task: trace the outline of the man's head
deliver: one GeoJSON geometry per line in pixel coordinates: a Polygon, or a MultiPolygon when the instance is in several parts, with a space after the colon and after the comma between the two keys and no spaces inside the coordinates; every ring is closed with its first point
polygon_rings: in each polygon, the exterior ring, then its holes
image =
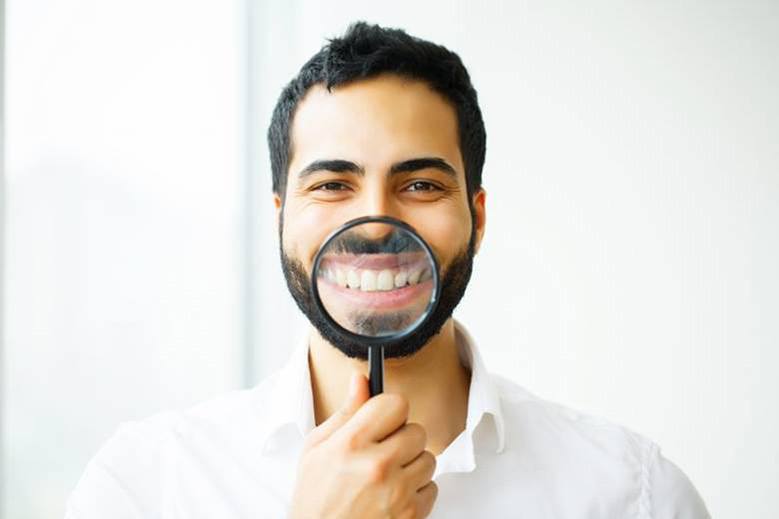
{"type": "Polygon", "coordinates": [[[317,250],[328,233],[347,221],[360,216],[389,215],[411,224],[431,246],[442,268],[442,293],[439,306],[428,325],[388,353],[388,357],[413,354],[441,329],[463,295],[470,276],[473,256],[479,246],[484,228],[484,193],[480,186],[486,136],[474,88],[458,56],[440,46],[411,37],[404,32],[360,23],[351,26],[344,36],[333,40],[308,61],[281,94],[268,132],[275,200],[278,211],[282,261],[288,286],[299,307],[328,341],[351,357],[365,357],[365,349],[358,344],[346,343],[329,327],[311,301],[308,279],[317,250]]]}

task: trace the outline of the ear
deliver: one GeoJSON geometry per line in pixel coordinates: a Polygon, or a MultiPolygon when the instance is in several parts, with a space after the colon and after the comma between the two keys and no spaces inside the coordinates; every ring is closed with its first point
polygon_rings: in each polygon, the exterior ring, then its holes
{"type": "Polygon", "coordinates": [[[278,230],[281,215],[282,207],[282,202],[281,198],[278,193],[273,193],[273,199],[275,210],[275,225],[278,230]]]}
{"type": "Polygon", "coordinates": [[[478,192],[474,194],[472,202],[475,214],[474,231],[476,234],[474,248],[474,254],[478,253],[484,235],[486,222],[486,191],[481,187],[478,192]]]}

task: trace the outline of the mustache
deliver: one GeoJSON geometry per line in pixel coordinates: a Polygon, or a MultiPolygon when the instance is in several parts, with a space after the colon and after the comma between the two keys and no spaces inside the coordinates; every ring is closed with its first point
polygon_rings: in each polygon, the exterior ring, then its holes
{"type": "Polygon", "coordinates": [[[421,246],[408,233],[395,229],[381,238],[380,239],[368,239],[360,236],[354,233],[347,233],[335,242],[330,245],[331,250],[337,253],[352,254],[396,254],[421,250],[421,246]]]}

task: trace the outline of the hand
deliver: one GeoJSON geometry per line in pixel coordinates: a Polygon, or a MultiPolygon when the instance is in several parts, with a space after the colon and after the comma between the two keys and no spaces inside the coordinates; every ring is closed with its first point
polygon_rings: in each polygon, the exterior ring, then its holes
{"type": "Polygon", "coordinates": [[[435,467],[435,458],[426,448],[426,432],[420,425],[408,422],[409,403],[403,396],[384,393],[369,399],[368,381],[363,375],[355,374],[352,378],[348,397],[342,407],[307,436],[298,471],[292,504],[291,519],[345,518],[371,519],[376,518],[411,519],[427,517],[437,496],[437,486],[431,480],[435,467]]]}

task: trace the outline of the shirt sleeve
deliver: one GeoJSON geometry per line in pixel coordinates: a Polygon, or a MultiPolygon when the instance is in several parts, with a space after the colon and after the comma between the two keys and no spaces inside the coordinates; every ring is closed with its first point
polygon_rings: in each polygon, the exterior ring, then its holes
{"type": "Polygon", "coordinates": [[[652,519],[712,519],[701,497],[692,483],[682,470],[669,460],[662,456],[659,449],[655,447],[650,453],[647,465],[647,475],[648,479],[647,500],[649,504],[649,512],[648,517],[652,519]]]}
{"type": "Polygon", "coordinates": [[[150,424],[133,422],[121,425],[114,434],[103,446],[88,464],[81,478],[69,498],[66,508],[65,519],[103,519],[109,517],[116,519],[151,519],[159,517],[159,510],[155,504],[159,502],[161,469],[160,463],[162,443],[160,433],[150,424]]]}

